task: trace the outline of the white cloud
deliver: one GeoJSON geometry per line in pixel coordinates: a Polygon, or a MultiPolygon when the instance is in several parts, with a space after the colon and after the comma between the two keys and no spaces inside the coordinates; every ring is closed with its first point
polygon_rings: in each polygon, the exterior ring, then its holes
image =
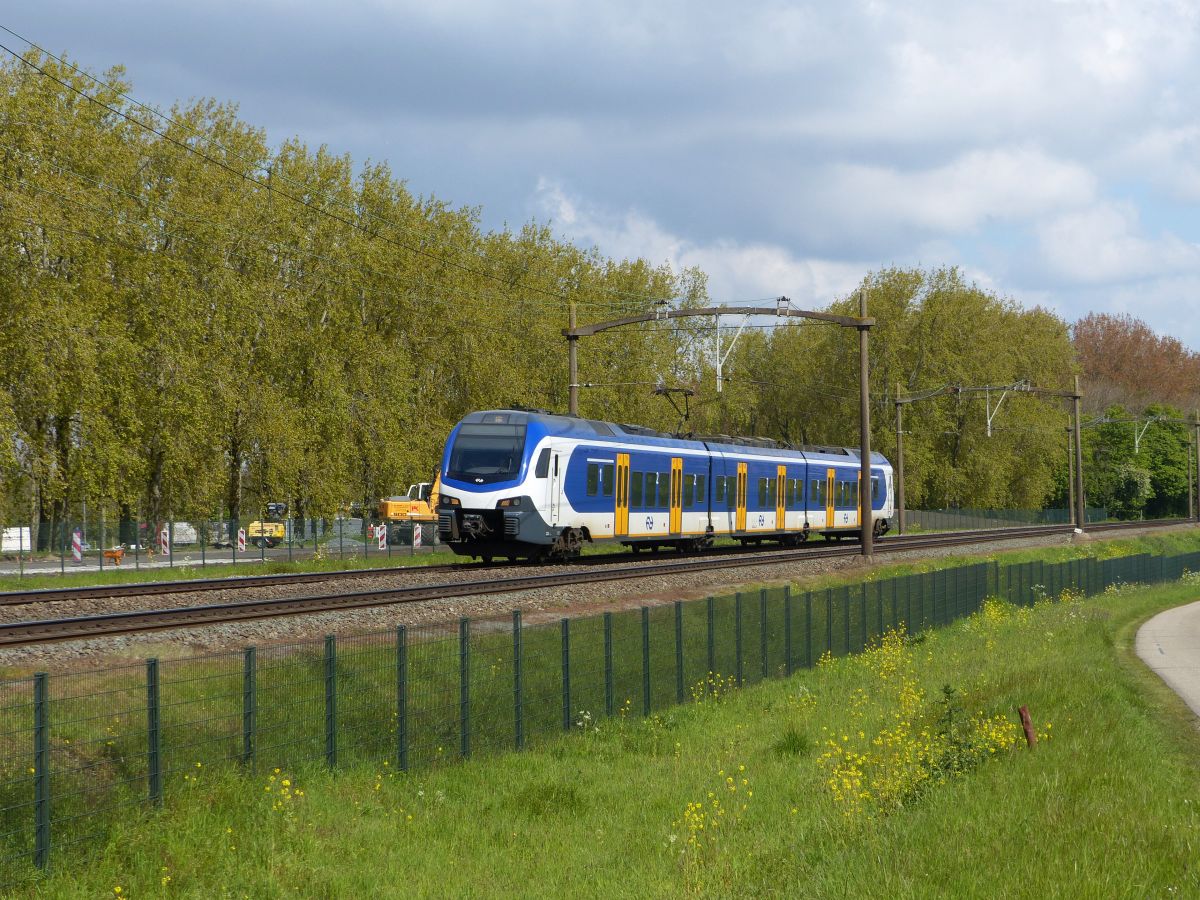
{"type": "Polygon", "coordinates": [[[805,306],[822,306],[853,289],[872,266],[868,264],[799,257],[780,246],[758,242],[740,243],[729,238],[700,244],[664,229],[659,223],[634,208],[618,213],[570,195],[560,183],[542,177],[530,202],[536,215],[549,219],[557,232],[576,243],[598,247],[604,254],[620,259],[647,258],[651,263],[668,262],[676,271],[697,266],[708,275],[709,295],[717,302],[758,300],[784,295],[805,306]]]}
{"type": "Polygon", "coordinates": [[[1142,235],[1136,209],[1126,204],[1103,203],[1081,211],[1067,213],[1052,218],[1037,227],[1041,253],[1054,275],[1072,282],[1091,284],[1110,282],[1119,283],[1156,277],[1164,277],[1189,273],[1200,275],[1200,246],[1166,232],[1153,240],[1142,235]]]}
{"type": "Polygon", "coordinates": [[[1096,195],[1096,179],[1084,166],[1054,158],[1035,148],[1021,147],[970,151],[942,167],[906,172],[893,167],[834,164],[820,195],[829,215],[847,222],[870,222],[920,228],[939,233],[970,232],[989,220],[1021,220],[1089,202],[1096,195]]]}

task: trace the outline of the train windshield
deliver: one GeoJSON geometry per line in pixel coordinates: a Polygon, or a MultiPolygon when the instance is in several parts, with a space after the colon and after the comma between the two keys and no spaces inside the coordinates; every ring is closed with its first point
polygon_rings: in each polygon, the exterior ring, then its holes
{"type": "Polygon", "coordinates": [[[446,476],[455,480],[481,484],[511,480],[519,474],[526,436],[526,425],[476,424],[464,424],[460,428],[453,444],[446,476]]]}

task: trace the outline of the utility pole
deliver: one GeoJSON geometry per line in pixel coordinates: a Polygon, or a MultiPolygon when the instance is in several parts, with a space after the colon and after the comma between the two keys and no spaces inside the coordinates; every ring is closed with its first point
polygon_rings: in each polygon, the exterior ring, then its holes
{"type": "Polygon", "coordinates": [[[1074,378],[1074,388],[1072,396],[1074,437],[1075,479],[1075,508],[1076,528],[1081,531],[1085,530],[1085,502],[1082,472],[1081,415],[1080,407],[1081,395],[1079,385],[1079,377],[1077,374],[1074,378]]]}
{"type": "Polygon", "coordinates": [[[870,561],[873,556],[873,496],[871,476],[870,418],[869,401],[869,337],[870,321],[867,317],[867,290],[863,288],[859,291],[860,309],[859,339],[860,359],[860,440],[861,444],[860,509],[861,546],[863,559],[870,561]]]}
{"type": "Polygon", "coordinates": [[[1068,472],[1068,490],[1069,496],[1068,515],[1072,518],[1074,517],[1075,501],[1075,472],[1073,446],[1073,426],[1069,426],[1065,429],[1067,438],[1068,472]]]}
{"type": "Polygon", "coordinates": [[[899,400],[901,389],[901,384],[897,382],[895,398],[897,449],[897,473],[896,490],[898,534],[904,534],[906,522],[904,484],[904,472],[903,425],[902,411],[903,405],[899,400]]]}
{"type": "MultiPolygon", "coordinates": [[[[1197,488],[1198,500],[1200,500],[1200,411],[1194,411],[1193,416],[1195,423],[1195,454],[1197,481],[1197,488]]],[[[1196,512],[1200,517],[1200,503],[1198,503],[1196,512]]]]}
{"type": "Polygon", "coordinates": [[[567,335],[568,343],[569,385],[568,414],[574,416],[578,416],[578,398],[579,384],[577,364],[577,348],[579,336],[574,333],[577,325],[576,320],[576,305],[573,296],[569,301],[569,330],[567,335]]]}
{"type": "Polygon", "coordinates": [[[1188,474],[1188,519],[1194,518],[1193,491],[1192,453],[1193,449],[1191,439],[1188,442],[1188,460],[1187,464],[1188,474]]]}

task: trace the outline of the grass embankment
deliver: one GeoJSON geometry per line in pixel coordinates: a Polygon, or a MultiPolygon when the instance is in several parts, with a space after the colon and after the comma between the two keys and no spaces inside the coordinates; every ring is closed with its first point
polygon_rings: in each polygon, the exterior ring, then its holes
{"type": "Polygon", "coordinates": [[[365,767],[332,776],[318,770],[245,776],[197,771],[170,793],[165,810],[120,824],[99,860],[76,872],[61,872],[40,885],[41,896],[491,896],[496,895],[925,897],[930,896],[1196,896],[1200,888],[1194,848],[1200,837],[1198,739],[1184,706],[1131,655],[1135,626],[1154,611],[1196,598],[1200,585],[1188,583],[1018,609],[990,601],[981,614],[950,627],[743,691],[727,691],[643,721],[627,714],[595,727],[593,711],[579,711],[577,732],[528,751],[407,776],[365,767]],[[1028,703],[1043,739],[1035,750],[1025,750],[1014,708],[1028,703]]]}

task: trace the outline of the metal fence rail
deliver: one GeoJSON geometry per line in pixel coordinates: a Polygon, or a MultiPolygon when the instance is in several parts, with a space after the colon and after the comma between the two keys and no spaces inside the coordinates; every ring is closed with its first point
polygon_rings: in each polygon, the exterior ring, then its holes
{"type": "Polygon", "coordinates": [[[332,767],[368,761],[406,771],[471,756],[520,749],[552,734],[593,726],[603,716],[646,716],[728,684],[750,684],[814,665],[821,656],[858,653],[890,629],[903,627],[912,632],[944,625],[976,611],[989,595],[1026,605],[1069,588],[1093,595],[1111,585],[1172,581],[1200,568],[1200,553],[999,565],[984,563],[799,593],[783,587],[538,624],[526,624],[518,611],[510,619],[469,620],[218,654],[0,682],[0,888],[25,885],[42,870],[85,858],[84,848],[103,846],[113,821],[200,787],[211,767],[290,770],[312,764],[332,767]]]}
{"type": "MultiPolygon", "coordinates": [[[[906,510],[907,527],[931,531],[976,530],[1031,525],[1045,525],[1068,524],[1073,521],[1071,509],[1005,509],[961,508],[957,509],[921,510],[906,510]]],[[[1109,512],[1104,508],[1087,507],[1086,512],[1086,523],[1104,522],[1109,512]]]]}
{"type": "Polygon", "coordinates": [[[0,521],[0,576],[23,577],[111,570],[222,566],[236,563],[392,559],[441,549],[436,523],[383,522],[373,517],[311,518],[270,518],[263,510],[232,519],[219,512],[186,520],[172,516],[156,522],[121,519],[115,508],[83,504],[58,516],[53,522],[0,521]]]}

